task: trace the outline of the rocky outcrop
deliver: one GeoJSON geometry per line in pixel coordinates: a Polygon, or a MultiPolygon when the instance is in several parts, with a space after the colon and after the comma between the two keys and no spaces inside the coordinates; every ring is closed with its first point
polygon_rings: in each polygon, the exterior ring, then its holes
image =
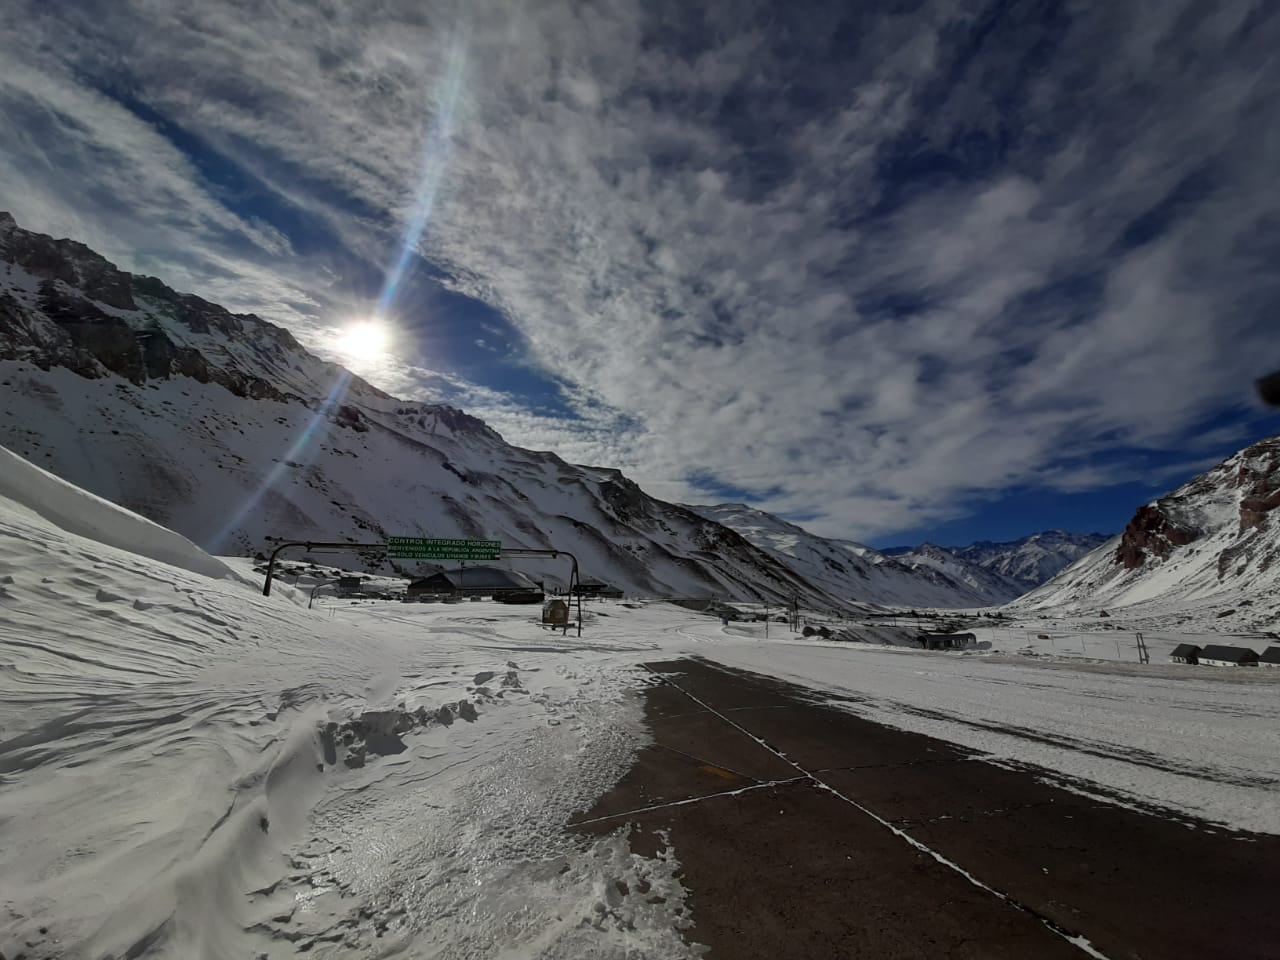
{"type": "MultiPolygon", "coordinates": [[[[0,212],[0,263],[12,264],[40,282],[34,302],[25,305],[9,290],[0,291],[0,358],[28,360],[45,370],[60,365],[90,379],[116,374],[136,384],[179,377],[221,385],[237,396],[273,400],[301,399],[263,375],[266,368],[291,369],[306,352],[289,332],[250,314],[236,314],[193,295],[176,293],[156,278],[130,275],[82,244],[22,230],[9,214],[0,212]],[[192,335],[245,346],[239,357],[219,345],[215,356],[184,342],[192,335]]],[[[361,391],[371,396],[387,396],[360,380],[361,391]]]]}
{"type": "MultiPolygon", "coordinates": [[[[1251,446],[1224,463],[1191,481],[1173,495],[1139,508],[1126,528],[1115,554],[1115,563],[1129,570],[1141,567],[1150,556],[1167,560],[1175,548],[1193,543],[1207,532],[1179,517],[1194,516],[1196,504],[1233,491],[1239,503],[1237,535],[1266,525],[1270,513],[1280,506],[1280,438],[1268,438],[1251,446]]],[[[1218,558],[1219,578],[1224,577],[1249,562],[1257,551],[1247,540],[1223,550],[1218,558]]]]}
{"type": "Polygon", "coordinates": [[[1245,459],[1237,470],[1236,485],[1241,492],[1240,507],[1240,532],[1262,525],[1273,510],[1280,506],[1280,441],[1272,439],[1255,445],[1245,452],[1245,459]]]}
{"type": "Polygon", "coordinates": [[[620,474],[615,478],[602,482],[599,487],[599,494],[618,520],[626,522],[645,517],[650,513],[646,500],[646,496],[637,484],[620,474]]]}
{"type": "Polygon", "coordinates": [[[1127,569],[1134,569],[1143,565],[1149,555],[1167,559],[1174,547],[1186,545],[1196,540],[1200,532],[1180,524],[1169,517],[1157,504],[1140,507],[1125,529],[1115,555],[1115,562],[1127,569]]]}

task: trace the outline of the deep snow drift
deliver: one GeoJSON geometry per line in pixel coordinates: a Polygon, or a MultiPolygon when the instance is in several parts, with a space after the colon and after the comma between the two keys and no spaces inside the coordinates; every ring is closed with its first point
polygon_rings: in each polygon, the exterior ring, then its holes
{"type": "Polygon", "coordinates": [[[0,513],[0,951],[29,957],[322,957],[687,957],[699,951],[681,938],[689,917],[676,848],[649,859],[632,853],[623,830],[594,843],[566,834],[565,825],[622,776],[646,738],[634,692],[650,680],[638,663],[690,653],[828,689],[841,706],[882,722],[961,742],[1082,789],[1254,830],[1280,832],[1280,680],[1257,670],[1068,663],[1060,658],[941,654],[877,646],[798,641],[779,624],[730,624],[665,604],[594,603],[582,640],[542,632],[530,607],[327,601],[308,612],[304,593],[281,582],[270,599],[261,597],[248,560],[219,561],[102,501],[50,483],[9,483],[0,513]],[[136,530],[138,553],[84,536],[136,530]],[[154,558],[163,545],[183,567],[154,558]]]}

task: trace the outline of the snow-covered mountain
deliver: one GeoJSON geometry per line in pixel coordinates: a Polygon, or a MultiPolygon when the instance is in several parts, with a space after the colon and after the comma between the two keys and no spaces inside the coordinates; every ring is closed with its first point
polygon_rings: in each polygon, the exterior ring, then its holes
{"type": "Polygon", "coordinates": [[[1080,534],[1059,530],[1050,530],[1007,542],[979,541],[965,547],[944,548],[957,557],[1013,580],[1022,586],[1024,590],[1030,590],[1048,581],[1062,570],[1109,539],[1107,535],[1094,533],[1080,534]]]}
{"type": "MultiPolygon", "coordinates": [[[[782,599],[798,595],[810,605],[831,606],[831,597],[742,536],[679,506],[653,499],[617,470],[571,465],[553,454],[510,446],[483,422],[449,406],[398,400],[304,349],[289,332],[252,315],[237,315],[195,296],[176,293],[156,279],[124,273],[82,244],[25,231],[7,214],[0,215],[0,444],[77,485],[169,527],[206,548],[228,554],[261,551],[271,538],[377,542],[395,535],[497,539],[509,546],[565,549],[578,554],[583,571],[640,594],[782,599]]],[[[521,565],[527,572],[564,576],[564,562],[521,565]]]]}
{"type": "Polygon", "coordinates": [[[823,538],[766,512],[741,504],[725,504],[710,506],[689,506],[690,510],[734,530],[833,595],[852,600],[894,606],[963,608],[1000,604],[1020,595],[1025,589],[1013,579],[956,556],[942,548],[927,544],[892,557],[853,541],[823,538]]]}
{"type": "Polygon", "coordinates": [[[1058,608],[1071,611],[1150,606],[1213,614],[1233,628],[1273,622],[1280,610],[1280,436],[1255,443],[1167,495],[1139,508],[1125,530],[1060,573],[1056,578],[1011,604],[1016,609],[1058,608]]]}
{"type": "MultiPolygon", "coordinates": [[[[918,546],[903,550],[899,548],[893,552],[883,551],[886,557],[919,573],[931,571],[949,581],[963,585],[977,600],[978,605],[1002,604],[1026,592],[1027,587],[1017,580],[960,556],[954,549],[927,542],[918,546]]],[[[963,605],[969,606],[976,605],[971,602],[963,605]]]]}

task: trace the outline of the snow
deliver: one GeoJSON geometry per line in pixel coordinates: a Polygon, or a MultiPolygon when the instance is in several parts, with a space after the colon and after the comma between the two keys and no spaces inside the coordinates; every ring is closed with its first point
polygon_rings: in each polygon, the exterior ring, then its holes
{"type": "Polygon", "coordinates": [[[632,852],[624,830],[588,841],[565,827],[622,776],[646,741],[636,692],[649,680],[640,663],[692,654],[829,691],[831,703],[876,721],[957,742],[1088,792],[1258,831],[1280,833],[1280,672],[1065,661],[992,651],[970,655],[796,639],[780,624],[730,624],[665,603],[593,603],[582,639],[542,631],[535,608],[486,603],[427,605],[322,598],[308,611],[308,592],[282,582],[264,599],[247,560],[216,561],[128,512],[19,467],[0,502],[0,949],[31,941],[32,956],[286,957],[305,949],[318,957],[687,957],[700,951],[680,938],[691,920],[675,848],[647,858],[632,852]]]}
{"type": "Polygon", "coordinates": [[[0,446],[0,494],[14,505],[35,513],[67,533],[131,551],[157,561],[208,577],[223,577],[231,573],[227,567],[185,538],[161,526],[81,489],[30,463],[0,446]]]}
{"type": "Polygon", "coordinates": [[[675,858],[637,859],[618,834],[589,845],[567,838],[563,825],[624,773],[644,739],[636,702],[623,695],[644,680],[634,664],[654,648],[631,639],[553,639],[534,624],[531,610],[486,603],[448,606],[332,602],[308,612],[305,593],[281,584],[268,600],[238,577],[214,579],[57,528],[47,517],[60,514],[75,529],[116,534],[130,518],[146,548],[153,547],[155,527],[91,496],[72,501],[63,487],[46,483],[49,501],[0,499],[0,817],[5,839],[0,848],[0,952],[26,940],[75,946],[89,956],[127,955],[141,944],[172,957],[293,956],[301,943],[315,942],[317,957],[335,934],[351,951],[397,940],[449,948],[454,956],[487,956],[536,944],[540,957],[578,957],[585,923],[604,957],[642,946],[646,956],[686,956],[677,934],[682,900],[675,858]],[[666,889],[665,902],[618,894],[614,880],[666,889]],[[524,915],[511,912],[502,898],[534,905],[524,915]]]}

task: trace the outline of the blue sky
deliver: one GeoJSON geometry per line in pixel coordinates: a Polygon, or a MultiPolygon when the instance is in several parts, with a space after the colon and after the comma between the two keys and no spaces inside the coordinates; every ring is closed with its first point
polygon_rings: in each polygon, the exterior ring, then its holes
{"type": "Polygon", "coordinates": [[[26,227],[82,240],[125,267],[290,327],[303,342],[400,396],[448,401],[484,418],[511,442],[625,470],[656,496],[687,502],[747,501],[826,533],[876,544],[1009,538],[1047,528],[1114,531],[1145,501],[1276,427],[1253,403],[1250,381],[1279,364],[1280,144],[1280,16],[1265,2],[748,2],[694,4],[665,0],[556,3],[280,0],[264,8],[214,0],[90,0],[72,5],[0,0],[7,28],[0,40],[0,203],[26,227]],[[381,309],[393,343],[381,357],[343,358],[343,331],[381,309]]]}

